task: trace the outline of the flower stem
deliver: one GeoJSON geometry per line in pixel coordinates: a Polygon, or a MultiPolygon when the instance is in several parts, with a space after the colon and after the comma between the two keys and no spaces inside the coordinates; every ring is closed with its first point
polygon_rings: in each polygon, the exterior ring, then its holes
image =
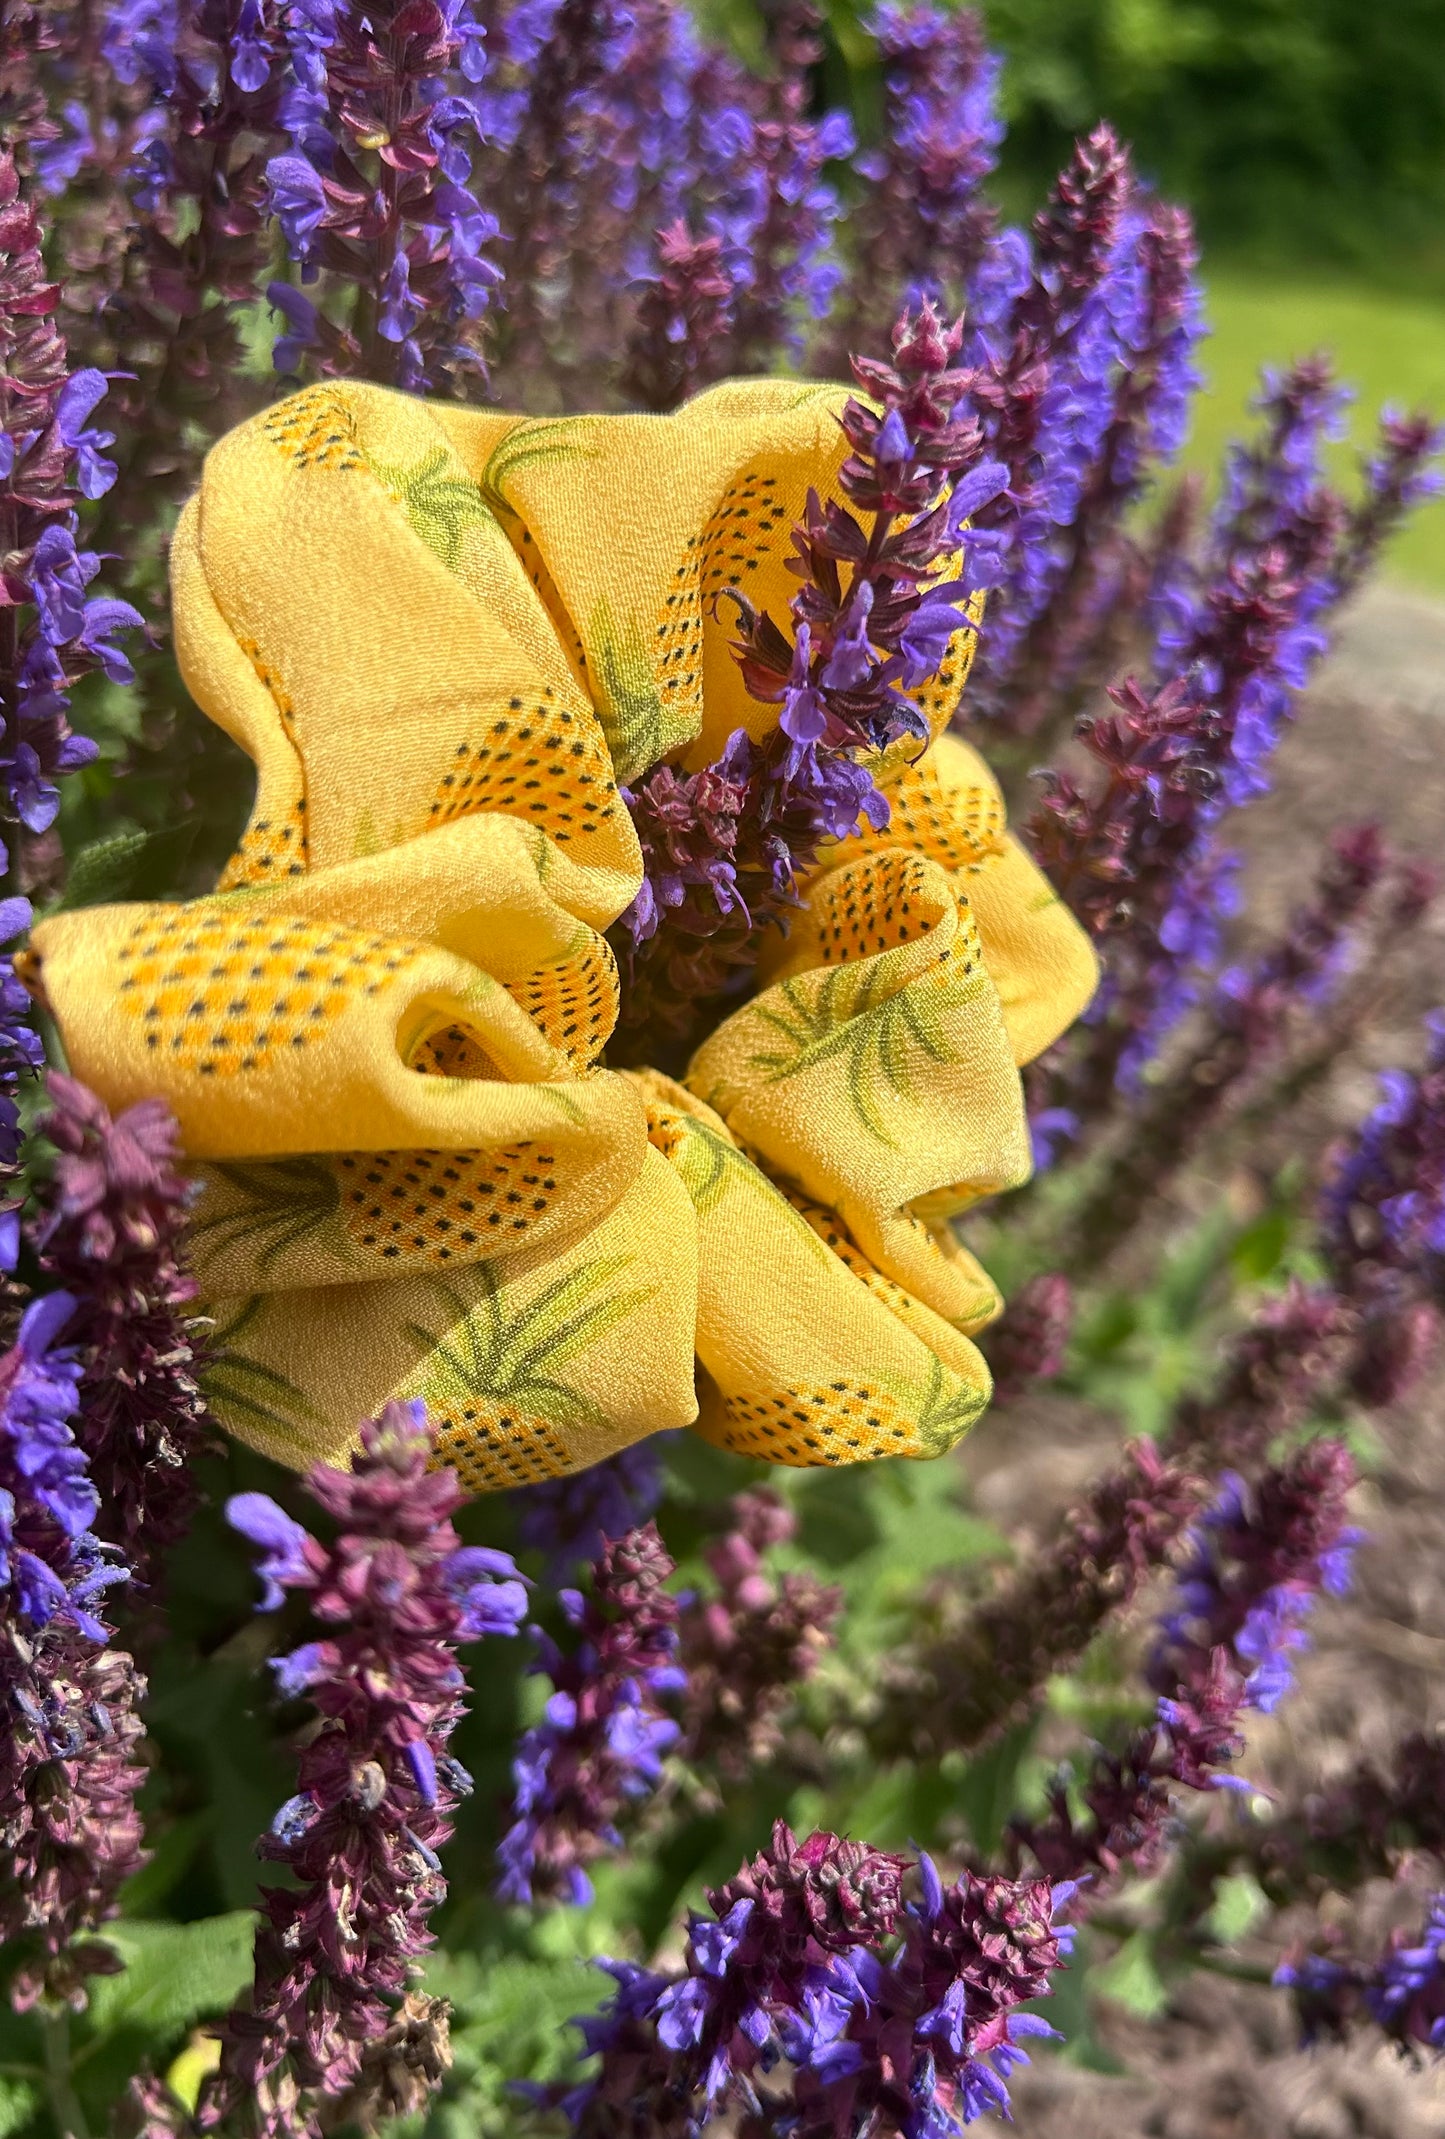
{"type": "Polygon", "coordinates": [[[41,2008],[39,2018],[44,2052],[46,2093],[57,2131],[66,2139],[90,2139],[88,2126],[73,2084],[70,2057],[69,2016],[63,2008],[51,2009],[41,2008]]]}

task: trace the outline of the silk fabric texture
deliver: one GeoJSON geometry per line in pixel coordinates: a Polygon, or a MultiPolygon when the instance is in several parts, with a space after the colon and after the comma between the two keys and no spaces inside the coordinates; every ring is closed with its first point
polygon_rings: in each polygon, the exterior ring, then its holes
{"type": "Polygon", "coordinates": [[[948,1228],[957,1212],[1026,1178],[1031,1161],[1018,1072],[1081,1010],[1096,980],[1087,940],[1005,828],[998,788],[974,751],[946,733],[974,646],[969,622],[919,700],[936,738],[920,762],[881,764],[891,824],[827,849],[788,931],[765,942],[756,992],[704,1041],[682,1081],[598,1066],[617,1014],[619,977],[604,934],[639,890],[641,853],[620,788],[663,757],[691,769],[717,758],[738,726],[764,736],[777,712],[748,698],[729,644],[728,587],[785,617],[791,532],[810,490],[836,495],[843,391],[767,379],[712,389],[673,415],[536,419],[419,401],[351,382],[311,387],[222,439],[179,523],[171,556],[176,653],[194,699],[256,762],[255,809],[216,894],[183,904],[123,904],[58,914],[34,930],[31,969],[58,1022],[71,1068],[114,1108],[164,1095],[200,1184],[193,1252],[216,1351],[207,1394],[228,1430],[287,1465],[345,1459],[359,1420],[394,1395],[426,1401],[442,1453],[478,1491],[581,1469],[645,1434],[689,1425],[724,1446],[793,1466],[942,1452],[976,1420],[991,1384],[972,1337],[1000,1306],[993,1285],[948,1228]]]}

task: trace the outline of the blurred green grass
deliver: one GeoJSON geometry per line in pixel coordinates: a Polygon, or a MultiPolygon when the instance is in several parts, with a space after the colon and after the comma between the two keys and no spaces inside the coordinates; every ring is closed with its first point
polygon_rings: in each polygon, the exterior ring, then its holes
{"type": "MultiPolygon", "coordinates": [[[[1323,349],[1331,353],[1340,377],[1358,396],[1350,412],[1350,439],[1332,450],[1336,472],[1347,480],[1354,475],[1357,450],[1368,443],[1377,412],[1386,404],[1426,408],[1445,418],[1445,305],[1418,302],[1351,283],[1282,281],[1231,270],[1209,272],[1206,260],[1207,317],[1211,331],[1200,358],[1207,389],[1196,398],[1193,429],[1184,462],[1211,475],[1217,473],[1226,444],[1248,427],[1247,404],[1256,390],[1260,368],[1323,349]]],[[[1386,555],[1387,573],[1423,590],[1445,595],[1445,499],[1434,500],[1419,508],[1386,555]]]]}

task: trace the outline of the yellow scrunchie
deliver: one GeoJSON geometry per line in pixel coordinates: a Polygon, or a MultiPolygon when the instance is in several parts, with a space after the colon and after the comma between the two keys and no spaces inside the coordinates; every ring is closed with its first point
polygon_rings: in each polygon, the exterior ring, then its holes
{"type": "MultiPolygon", "coordinates": [[[[692,767],[716,758],[737,726],[762,735],[774,716],[746,695],[714,593],[738,585],[780,617],[795,586],[784,566],[809,488],[836,495],[842,391],[767,379],[715,388],[673,416],[525,419],[340,384],[309,388],[221,440],[177,529],[172,558],[176,650],[190,690],[257,764],[255,810],[217,894],[182,905],[117,905],[53,916],[34,931],[34,963],[76,1073],[115,1107],[163,1094],[204,1187],[193,1228],[197,1271],[218,1335],[210,1402],[236,1435],[290,1465],[345,1457],[359,1420],[394,1395],[427,1401],[443,1452],[475,1489],[577,1470],[651,1431],[690,1424],[720,1443],[793,1465],[939,1453],[985,1406],[988,1374],[970,1338],[999,1305],[986,1276],[946,1230],[951,1215],[1029,1172],[1018,1069],[1077,1015],[1096,979],[1088,942],[1004,828],[998,789],[973,752],[943,736],[919,765],[891,769],[892,824],[827,851],[789,935],[768,944],[757,993],[704,1043],[685,1082],[596,1066],[617,1017],[617,970],[603,934],[639,889],[640,849],[618,789],[665,755],[692,767]]],[[[975,634],[966,624],[920,704],[938,733],[958,701],[975,634]]]]}

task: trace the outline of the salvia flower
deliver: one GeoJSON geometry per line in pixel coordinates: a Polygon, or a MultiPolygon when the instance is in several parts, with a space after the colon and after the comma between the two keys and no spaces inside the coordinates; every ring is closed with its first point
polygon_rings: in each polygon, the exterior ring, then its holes
{"type": "MultiPolygon", "coordinates": [[[[33,837],[49,830],[59,807],[58,777],[94,758],[97,745],[69,727],[70,689],[82,674],[106,661],[122,681],[131,674],[113,634],[141,624],[139,614],[123,603],[105,603],[89,593],[101,560],[78,542],[77,500],[99,497],[115,479],[115,465],[105,456],[112,437],[90,421],[108,383],[95,369],[69,373],[66,343],[55,327],[60,289],[45,276],[39,220],[21,195],[12,155],[0,155],[0,491],[8,529],[3,571],[8,624],[0,685],[5,721],[0,743],[0,819],[33,837]]],[[[0,868],[9,864],[0,845],[0,868]]]]}
{"type": "Polygon", "coordinates": [[[278,130],[280,7],[275,0],[214,0],[188,7],[171,0],[108,0],[100,44],[109,72],[92,62],[88,91],[97,102],[109,88],[119,129],[104,196],[129,211],[111,236],[100,276],[104,297],[94,308],[114,354],[122,476],[96,520],[98,548],[120,550],[129,589],[149,593],[159,552],[153,512],[159,497],[179,501],[191,490],[204,448],[226,422],[251,411],[241,316],[262,291],[267,249],[264,172],[268,151],[283,145],[278,130]]]}
{"type": "Polygon", "coordinates": [[[91,1935],[117,1912],[117,1890],[141,1863],[141,1828],[135,1800],[146,1770],[135,1758],[144,1685],[127,1654],[109,1648],[110,1629],[100,1614],[105,1591],[128,1580],[127,1568],[92,1532],[98,1500],[73,1430],[81,1368],[72,1351],[60,1345],[75,1304],[65,1293],[51,1293],[26,1309],[14,1347],[0,1362],[0,1701],[7,1723],[0,1740],[0,1940],[20,1961],[9,1987],[12,2001],[21,2008],[42,1997],[84,2007],[86,1977],[118,1966],[112,1951],[91,1935]]]}
{"type": "Polygon", "coordinates": [[[733,1496],[729,1527],[705,1548],[704,1558],[718,1585],[716,1592],[689,1597],[678,1622],[685,1687],[683,1699],[683,1751],[688,1759],[728,1781],[773,1758],[782,1742],[781,1719],[796,1690],[811,1676],[830,1643],[843,1596],[802,1571],[777,1575],[767,1566],[768,1555],[796,1535],[796,1516],[777,1494],[762,1488],[733,1496]]]}
{"type": "Polygon", "coordinates": [[[1056,496],[1055,526],[1031,567],[1048,591],[1014,646],[990,651],[1000,676],[1008,679],[997,710],[1011,729],[1028,735],[1076,704],[1118,658],[1147,572],[1147,561],[1129,524],[1133,508],[1184,442],[1190,398],[1199,381],[1193,358],[1202,334],[1202,296],[1194,274],[1197,257],[1191,225],[1183,210],[1152,202],[1132,212],[1106,265],[1101,315],[1104,327],[1084,376],[1102,375],[1091,391],[1093,420],[1074,425],[1072,486],[1077,498],[1059,521],[1056,496]]]}
{"type": "Polygon", "coordinates": [[[1360,1315],[1361,1329],[1351,1388],[1365,1402],[1378,1405],[1395,1401],[1411,1386],[1435,1348],[1445,1304],[1445,1012],[1427,1019],[1427,1058],[1419,1074],[1390,1070],[1381,1079],[1381,1098],[1359,1130],[1338,1148],[1322,1205],[1321,1245],[1336,1286],[1360,1315]]]}
{"type": "MultiPolygon", "coordinates": [[[[1074,1298],[1069,1279],[1059,1272],[1043,1272],[1027,1280],[1007,1304],[1004,1314],[990,1336],[987,1351],[996,1401],[1016,1396],[1032,1385],[1056,1378],[1063,1369],[1074,1322],[1074,1298]]],[[[1031,1125],[1036,1145],[1040,1133],[1037,1120],[1031,1125]]]]}
{"type": "Polygon", "coordinates": [[[1308,1645],[1304,1624],[1321,1591],[1340,1596],[1348,1587],[1352,1551],[1363,1533],[1341,1522],[1341,1508],[1355,1477],[1352,1462],[1340,1444],[1324,1441],[1313,1444],[1284,1469],[1269,1469],[1255,1486],[1236,1473],[1227,1474],[1211,1507],[1192,1528],[1174,1602],[1163,1622],[1149,1668],[1150,1682],[1162,1693],[1187,1674],[1187,1654],[1219,1646],[1229,1647],[1245,1672],[1245,1704],[1271,1713],[1292,1685],[1291,1656],[1308,1645]]]}
{"type": "Polygon", "coordinates": [[[848,310],[850,331],[862,338],[881,333],[899,306],[934,302],[950,313],[959,312],[997,218],[982,189],[997,160],[1004,130],[996,102],[1001,62],[986,48],[982,20],[972,9],[942,9],[923,0],[880,7],[871,25],[883,69],[884,119],[879,140],[855,160],[868,185],[849,222],[857,262],[848,310]]]}
{"type": "Polygon", "coordinates": [[[751,127],[746,190],[729,205],[721,224],[727,239],[728,272],[736,290],[727,369],[746,373],[780,349],[795,359],[802,353],[809,324],[826,316],[843,277],[829,241],[843,204],[826,174],[828,164],[849,158],[856,144],[847,114],[833,110],[817,120],[810,115],[810,72],[822,55],[815,33],[820,16],[809,0],[793,0],[779,12],[779,35],[774,39],[779,72],[751,127]]]}
{"type": "Polygon", "coordinates": [[[946,1887],[927,1855],[919,1859],[921,1898],[907,1908],[902,1944],[888,1961],[871,1949],[830,1963],[822,1988],[810,1997],[805,2022],[787,2042],[787,2053],[798,2068],[783,2128],[806,2139],[829,2139],[839,2131],[888,2130],[943,2139],[987,2115],[1009,2117],[1008,2077],[1029,2058],[1022,2044],[1038,2037],[1061,2039],[1046,2019],[1018,2008],[1047,1996],[1070,1950],[1071,1932],[1053,1920],[1072,1898],[1072,1887],[967,1873],[946,1887]]]}
{"type": "Polygon", "coordinates": [[[517,1489],[512,1496],[520,1544],[544,1554],[543,1580],[550,1587],[576,1576],[580,1569],[602,1558],[608,1539],[619,1539],[643,1526],[655,1513],[664,1493],[664,1476],[659,1447],[663,1435],[633,1445],[584,1471],[517,1489]]]}
{"type": "Polygon", "coordinates": [[[677,1601],[663,1587],[674,1569],[654,1526],[650,1523],[605,1546],[592,1572],[590,1595],[564,1590],[560,1601],[578,1640],[566,1653],[542,1629],[534,1629],[540,1652],[534,1669],[546,1673],[554,1686],[541,1722],[522,1737],[514,1763],[516,1819],[499,1846],[499,1894],[506,1900],[525,1903],[556,1895],[583,1905],[592,1897],[585,1865],[622,1843],[616,1820],[626,1804],[650,1793],[660,1780],[662,1756],[678,1738],[678,1726],[660,1704],[684,1684],[677,1658],[677,1601]]]}
{"type": "Polygon", "coordinates": [[[1440,464],[1445,451],[1445,427],[1424,413],[1408,414],[1389,407],[1381,413],[1375,451],[1365,459],[1363,497],[1351,512],[1335,566],[1336,584],[1342,598],[1356,589],[1379,555],[1381,548],[1415,504],[1439,494],[1445,483],[1440,464]]]}
{"type": "Polygon", "coordinates": [[[1324,1244],[1342,1290],[1359,1299],[1391,1295],[1408,1286],[1434,1292],[1445,1269],[1445,1011],[1427,1020],[1427,1061],[1419,1074],[1388,1070],[1381,1079],[1381,1098],[1360,1130],[1340,1151],[1324,1205],[1324,1244]]]}
{"type": "Polygon", "coordinates": [[[864,815],[877,829],[887,823],[887,804],[860,758],[908,736],[927,737],[925,719],[908,693],[938,668],[970,598],[992,575],[992,550],[963,523],[1004,486],[1006,470],[985,457],[981,427],[965,410],[968,375],[956,367],[962,329],[946,332],[930,306],[895,326],[893,364],[858,361],[855,374],[877,407],[850,400],[841,419],[851,450],[838,478],[845,502],[810,495],[804,521],[793,530],[799,591],[786,629],[735,591],[739,622],[735,651],[750,695],[779,709],[777,730],[761,745],[738,730],[718,763],[690,776],[660,765],[627,798],[644,847],[647,881],[615,933],[632,983],[622,1021],[684,1036],[706,1002],[743,980],[760,927],[781,922],[796,899],[795,882],[824,839],[846,837],[864,815]]]}
{"type": "Polygon", "coordinates": [[[1051,1812],[1043,1822],[1013,1822],[1012,1850],[1029,1854],[1051,1877],[1089,1881],[1095,1893],[1127,1866],[1143,1873],[1156,1863],[1170,1834],[1175,1786],[1203,1792],[1248,1788],[1232,1770],[1244,1744],[1241,1725],[1248,1709],[1272,1710],[1292,1682],[1290,1658],[1302,1645],[1302,1623],[1321,1590],[1340,1592],[1347,1583],[1350,1552],[1359,1535],[1345,1521],[1345,1502],[1355,1476],[1353,1463],[1341,1444],[1318,1440],[1268,1469],[1250,1491],[1231,1479],[1195,1535],[1178,1594],[1160,1624],[1148,1674],[1159,1701],[1154,1718],[1136,1732],[1122,1754],[1099,1753],[1073,1787],[1064,1775],[1051,1788],[1051,1812]]]}
{"type": "Polygon", "coordinates": [[[664,413],[712,380],[731,321],[733,286],[722,264],[723,239],[716,234],[694,239],[682,218],[656,234],[656,264],[644,283],[629,348],[624,384],[646,408],[664,413]]]}
{"type": "Polygon", "coordinates": [[[1202,1482],[1189,1467],[1162,1456],[1145,1438],[1127,1448],[1118,1464],[1092,1483],[1065,1517],[1058,1538],[980,1603],[960,1597],[952,1585],[941,1585],[912,1642],[898,1646],[884,1670],[882,1688],[867,1727],[870,1748],[885,1758],[934,1757],[979,1746],[1038,1700],[1046,1681],[1078,1657],[1110,1617],[1127,1606],[1146,1580],[1164,1564],[1204,1494],[1202,1482]]]}
{"type": "Polygon", "coordinates": [[[204,1408],[196,1378],[196,1353],[185,1311],[196,1296],[181,1237],[192,1195],[177,1173],[177,1127],[162,1101],[141,1101],[117,1118],[81,1083],[53,1071],[47,1084],[51,1105],[42,1127],[59,1152],[34,1240],[43,1267],[71,1292],[77,1304],[68,1333],[84,1365],[80,1392],[81,1428],[92,1476],[103,1505],[102,1526],[121,1548],[139,1580],[153,1581],[158,1556],[187,1529],[199,1493],[193,1467],[203,1445],[204,1408]]]}
{"type": "Polygon", "coordinates": [[[478,140],[476,111],[447,81],[464,59],[481,66],[480,28],[466,10],[428,0],[390,0],[379,8],[301,8],[288,55],[295,79],[281,109],[292,130],[292,146],[266,163],[267,204],[304,279],[356,292],[345,325],[319,306],[307,314],[305,336],[298,335],[296,301],[272,294],[288,325],[277,347],[277,362],[292,364],[315,347],[324,371],[362,374],[415,391],[481,368],[479,324],[491,305],[502,273],[487,249],[498,232],[497,220],[470,189],[472,151],[478,140]]]}
{"type": "Polygon", "coordinates": [[[403,2019],[416,1965],[433,1940],[427,1920],[446,1892],[437,1855],[470,1780],[446,1750],[465,1692],[455,1649],[486,1635],[515,1635],[525,1612],[525,1589],[506,1553],[461,1545],[450,1519],[462,1496],[450,1469],[428,1470],[431,1442],[421,1405],[392,1405],[364,1428],[351,1471],[316,1466],[306,1491],[338,1528],[334,1543],[324,1545],[262,1493],[239,1494],[227,1507],[232,1526],[260,1547],[265,1607],[294,1592],[309,1599],[314,1634],[272,1664],[283,1697],[306,1699],[318,1721],[299,1759],[298,1787],[260,1843],[261,1855],[290,1869],[292,1884],[265,1891],[251,1994],[223,2023],[220,2065],[203,2090],[198,2119],[205,2130],[239,2117],[249,2130],[269,2135],[310,2132],[316,2103],[353,2099],[403,2019]]]}
{"type": "Polygon", "coordinates": [[[589,2136],[641,2129],[682,2138],[725,2111],[741,2112],[746,2128],[812,2134],[881,2129],[945,2135],[1008,2106],[1007,2075],[1026,2058],[1023,2041],[1055,2031],[1017,2007],[1046,1995],[1069,1942],[1051,1918],[1070,1896],[1043,1883],[966,1875],[946,1888],[926,1856],[917,1863],[920,1899],[902,1911],[902,1882],[910,1861],[821,1831],[801,1842],[779,1821],[769,1849],[709,1898],[709,1915],[692,1915],[683,1969],[669,1974],[604,1962],[619,1984],[612,2004],[580,2025],[598,2074],[565,2099],[575,2132],[589,2136]],[[781,2095],[768,2079],[784,2057],[793,2070],[792,2095],[781,2095]]]}
{"type": "MultiPolygon", "coordinates": [[[[20,1202],[18,1181],[21,1147],[19,1098],[21,1090],[44,1066],[43,1046],[30,1021],[32,1010],[30,997],[15,972],[11,959],[0,957],[0,1272],[14,1271],[20,1248],[20,1202]]],[[[18,896],[0,900],[0,937],[11,938],[29,927],[33,912],[29,900],[18,896]]]]}
{"type": "Polygon", "coordinates": [[[1418,1939],[1396,1930],[1380,1957],[1371,1963],[1341,1957],[1337,1952],[1294,1951],[1279,1965],[1273,1981],[1291,1992],[1305,2043],[1325,2037],[1344,2039],[1369,2020],[1401,2051],[1415,2055],[1445,2052],[1445,1895],[1436,1895],[1418,1939]]]}
{"type": "MultiPolygon", "coordinates": [[[[1188,1047],[1174,1051],[1137,1101],[1128,1144],[1100,1184],[1071,1211],[1051,1249],[1071,1268],[1100,1267],[1235,1099],[1278,1057],[1290,1039],[1316,1025],[1322,1008],[1335,998],[1368,943],[1373,896],[1386,873],[1388,853],[1376,825],[1341,829],[1329,840],[1312,896],[1293,911],[1282,933],[1255,958],[1223,969],[1199,1010],[1188,1047]]],[[[1155,1001],[1153,1017],[1120,1058],[1126,1066],[1152,1051],[1149,1041],[1168,993],[1155,1001]]],[[[1398,902],[1392,896],[1386,925],[1399,929],[1398,902]]],[[[1215,922],[1212,915],[1206,956],[1213,956],[1215,922]]]]}
{"type": "Polygon", "coordinates": [[[754,2075],[770,2070],[789,2045],[799,2046],[812,2001],[828,1992],[830,1961],[847,1966],[859,1950],[887,1939],[897,1926],[906,1859],[819,1831],[800,1842],[783,1821],[777,1821],[770,1846],[726,1884],[707,1893],[709,1913],[691,1915],[684,1965],[677,1972],[656,1972],[618,1961],[601,1963],[619,1984],[611,2005],[578,2022],[587,2052],[600,2057],[596,2076],[566,2095],[564,2105],[579,2139],[643,2129],[663,2139],[683,2139],[727,2107],[759,2108],[754,2075]]]}
{"type": "Polygon", "coordinates": [[[1127,156],[1110,129],[1102,126],[1080,143],[1034,226],[1032,272],[1004,320],[974,336],[968,352],[978,363],[974,394],[992,453],[1008,469],[1008,485],[982,509],[982,525],[996,529],[1005,543],[1002,585],[975,689],[981,710],[993,711],[1029,624],[1041,613],[1066,564],[1068,550],[1060,535],[1075,519],[1089,473],[1103,453],[1114,409],[1113,381],[1139,337],[1146,304],[1139,264],[1140,219],[1127,214],[1133,183],[1127,156]]]}

